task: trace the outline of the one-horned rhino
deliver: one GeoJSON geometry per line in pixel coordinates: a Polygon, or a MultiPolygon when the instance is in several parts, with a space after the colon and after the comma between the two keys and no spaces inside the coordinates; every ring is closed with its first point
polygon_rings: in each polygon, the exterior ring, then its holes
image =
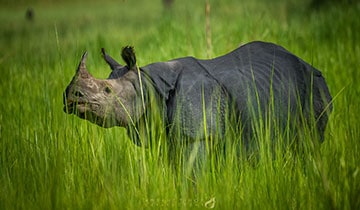
{"type": "MultiPolygon", "coordinates": [[[[175,133],[190,142],[195,139],[204,141],[213,134],[223,135],[228,126],[240,126],[241,135],[246,145],[253,134],[254,125],[260,118],[264,121],[271,119],[282,127],[297,127],[293,124],[313,121],[320,138],[322,141],[329,114],[332,109],[332,98],[321,72],[280,46],[270,43],[256,41],[244,45],[225,55],[209,60],[202,60],[191,57],[180,58],[164,62],[153,63],[142,67],[137,67],[135,54],[132,47],[125,47],[122,51],[122,57],[127,66],[122,66],[102,50],[103,57],[113,71],[107,79],[96,79],[87,70],[85,64],[87,53],[83,55],[75,75],[64,93],[64,110],[104,127],[121,126],[131,130],[143,119],[147,112],[151,112],[151,101],[148,96],[152,95],[156,96],[157,105],[160,111],[155,113],[163,114],[162,120],[168,135],[175,133]],[[228,119],[235,119],[232,125],[227,124],[228,119]]],[[[148,146],[147,140],[132,137],[136,144],[148,146]]]]}

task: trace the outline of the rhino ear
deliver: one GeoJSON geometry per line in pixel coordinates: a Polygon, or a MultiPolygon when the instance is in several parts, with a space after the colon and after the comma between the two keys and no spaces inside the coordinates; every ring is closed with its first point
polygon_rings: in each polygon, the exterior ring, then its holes
{"type": "Polygon", "coordinates": [[[102,55],[104,59],[108,64],[112,70],[117,70],[123,68],[123,66],[118,63],[110,56],[106,53],[104,48],[102,48],[101,51],[102,51],[102,55]]]}
{"type": "Polygon", "coordinates": [[[134,48],[130,46],[127,46],[122,49],[121,55],[123,59],[127,65],[129,69],[132,69],[136,68],[136,58],[134,50],[134,48]]]}

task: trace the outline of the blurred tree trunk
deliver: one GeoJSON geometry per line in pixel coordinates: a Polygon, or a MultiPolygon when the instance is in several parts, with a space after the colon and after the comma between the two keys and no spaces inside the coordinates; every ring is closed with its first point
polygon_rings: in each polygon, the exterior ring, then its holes
{"type": "Polygon", "coordinates": [[[343,4],[349,4],[347,5],[353,4],[359,2],[359,0],[312,0],[311,2],[311,6],[315,8],[320,8],[324,6],[333,5],[338,6],[336,5],[343,4]]]}
{"type": "Polygon", "coordinates": [[[172,4],[173,4],[174,0],[163,0],[163,4],[165,8],[171,8],[172,4]]]}

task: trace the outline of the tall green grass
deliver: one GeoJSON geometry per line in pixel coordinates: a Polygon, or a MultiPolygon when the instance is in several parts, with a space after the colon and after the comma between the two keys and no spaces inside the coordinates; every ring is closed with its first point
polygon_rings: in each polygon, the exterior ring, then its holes
{"type": "MultiPolygon", "coordinates": [[[[67,2],[61,4],[50,1],[38,1],[34,5],[0,3],[0,78],[0,209],[133,209],[137,208],[164,209],[199,209],[212,207],[224,209],[356,209],[360,207],[358,196],[360,192],[360,156],[359,87],[360,22],[357,17],[360,9],[358,2],[348,6],[327,6],[318,10],[310,10],[306,2],[278,0],[270,4],[266,1],[227,1],[210,1],[211,9],[210,17],[212,44],[210,55],[215,56],[221,55],[251,40],[271,41],[282,45],[322,71],[334,99],[334,110],[330,117],[323,144],[313,148],[311,134],[306,131],[302,137],[302,143],[307,151],[304,155],[296,155],[288,150],[274,159],[267,155],[256,162],[236,158],[235,151],[229,152],[221,170],[203,170],[195,177],[183,174],[169,166],[159,147],[148,149],[137,147],[129,140],[123,128],[104,129],[63,112],[62,93],[73,75],[83,51],[89,51],[88,68],[96,77],[105,78],[110,72],[100,55],[100,48],[105,47],[108,53],[117,57],[122,46],[135,45],[139,66],[154,62],[189,55],[207,59],[208,53],[205,28],[205,1],[176,1],[171,11],[164,11],[160,1],[154,2],[143,1],[67,2]],[[29,5],[35,9],[35,19],[31,22],[25,20],[25,10],[29,5]]],[[[270,139],[265,132],[257,138],[265,142],[270,139]]],[[[166,137],[160,135],[159,142],[167,142],[166,137]]],[[[229,132],[226,140],[237,138],[229,132]]],[[[266,155],[267,147],[264,143],[262,152],[266,155]]]]}

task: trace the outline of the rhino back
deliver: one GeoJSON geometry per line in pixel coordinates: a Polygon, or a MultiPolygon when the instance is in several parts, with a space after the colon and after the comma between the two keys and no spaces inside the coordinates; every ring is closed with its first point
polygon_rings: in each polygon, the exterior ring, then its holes
{"type": "Polygon", "coordinates": [[[309,101],[311,96],[310,91],[313,89],[322,89],[328,96],[327,101],[332,100],[325,83],[321,84],[311,82],[313,77],[322,77],[320,72],[299,58],[278,45],[262,42],[252,42],[241,47],[226,55],[210,60],[204,60],[200,61],[201,65],[215,78],[224,86],[226,90],[236,103],[237,108],[248,118],[254,117],[253,113],[256,118],[261,111],[265,115],[269,108],[269,104],[273,104],[272,109],[281,122],[285,123],[289,116],[287,115],[295,116],[309,101]]]}

